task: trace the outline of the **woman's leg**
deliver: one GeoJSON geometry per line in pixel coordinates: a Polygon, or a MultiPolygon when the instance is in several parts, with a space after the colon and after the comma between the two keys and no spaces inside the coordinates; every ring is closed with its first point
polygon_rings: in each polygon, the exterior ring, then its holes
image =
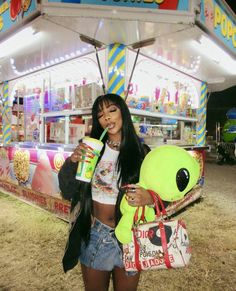
{"type": "Polygon", "coordinates": [[[85,266],[86,265],[81,264],[81,267],[85,289],[87,291],[106,291],[109,289],[109,285],[111,273],[110,271],[102,271],[93,269],[85,266]]]}
{"type": "Polygon", "coordinates": [[[135,275],[133,275],[127,276],[124,268],[115,267],[113,271],[112,270],[112,275],[114,291],[136,291],[137,289],[138,284],[140,276],[140,272],[135,275]]]}

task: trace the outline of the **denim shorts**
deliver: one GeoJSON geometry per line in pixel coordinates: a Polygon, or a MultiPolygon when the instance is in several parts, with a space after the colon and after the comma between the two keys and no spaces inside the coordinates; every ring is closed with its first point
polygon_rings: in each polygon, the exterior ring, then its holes
{"type": "MultiPolygon", "coordinates": [[[[114,228],[112,228],[95,219],[93,226],[91,228],[90,235],[90,239],[87,247],[83,242],[81,248],[81,254],[79,259],[82,264],[88,267],[99,270],[108,271],[112,271],[116,266],[124,269],[124,265],[122,259],[122,250],[118,243],[116,236],[115,238],[114,228]]],[[[137,272],[125,272],[129,275],[133,275],[137,274],[137,272]]]]}

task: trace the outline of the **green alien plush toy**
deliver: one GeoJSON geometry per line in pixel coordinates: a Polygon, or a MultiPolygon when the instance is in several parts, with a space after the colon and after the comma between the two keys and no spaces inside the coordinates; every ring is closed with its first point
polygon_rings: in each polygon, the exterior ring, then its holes
{"type": "MultiPolygon", "coordinates": [[[[141,166],[140,172],[140,176],[138,185],[146,189],[151,190],[158,194],[162,200],[170,202],[176,201],[182,199],[186,193],[190,191],[197,183],[200,176],[200,166],[196,159],[194,159],[188,151],[180,147],[172,145],[163,145],[151,150],[146,156],[141,166]]],[[[129,205],[124,194],[120,206],[122,216],[115,230],[116,238],[123,244],[129,243],[132,239],[132,228],[134,216],[137,208],[129,205]]],[[[155,216],[154,210],[146,205],[145,207],[145,217],[146,221],[150,221],[154,220],[155,216]]],[[[139,212],[139,218],[142,211],[140,207],[139,212]]]]}

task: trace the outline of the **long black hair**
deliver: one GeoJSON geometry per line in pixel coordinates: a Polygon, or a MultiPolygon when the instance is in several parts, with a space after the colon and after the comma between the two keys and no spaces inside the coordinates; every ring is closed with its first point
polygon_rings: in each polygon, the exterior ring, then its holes
{"type": "MultiPolygon", "coordinates": [[[[98,114],[101,109],[103,105],[114,104],[120,109],[122,118],[122,126],[120,152],[118,158],[118,171],[120,174],[118,184],[124,185],[130,183],[137,183],[139,176],[139,169],[141,164],[144,157],[144,153],[142,145],[135,131],[129,110],[123,98],[116,94],[107,94],[98,97],[95,101],[93,105],[92,112],[92,124],[91,137],[98,138],[100,137],[104,129],[101,126],[98,120],[98,114]]],[[[107,137],[106,135],[103,140],[104,144],[106,143],[107,137]]]]}
{"type": "MultiPolygon", "coordinates": [[[[100,137],[104,129],[101,126],[98,120],[98,112],[102,109],[103,105],[114,104],[120,109],[122,118],[121,141],[120,150],[117,163],[118,168],[119,178],[117,183],[119,190],[118,198],[116,205],[116,222],[118,222],[120,215],[119,207],[121,199],[122,199],[124,192],[120,186],[126,185],[132,183],[137,183],[139,179],[139,173],[140,167],[145,155],[144,147],[142,145],[139,138],[136,133],[131,117],[128,107],[123,98],[116,94],[106,94],[98,97],[95,101],[93,105],[92,112],[92,124],[91,137],[98,138],[100,137]]],[[[105,145],[107,138],[106,135],[103,140],[105,145]]]]}
{"type": "MultiPolygon", "coordinates": [[[[114,104],[120,109],[122,118],[121,141],[120,150],[117,162],[117,167],[119,175],[117,183],[119,191],[116,206],[115,216],[117,225],[121,215],[119,207],[122,198],[124,194],[124,191],[121,186],[133,183],[137,183],[139,180],[139,173],[141,164],[148,149],[145,149],[141,143],[135,131],[130,112],[123,98],[116,94],[107,94],[97,97],[92,108],[92,127],[90,136],[94,138],[99,139],[104,129],[101,126],[98,119],[98,113],[103,107],[103,105],[114,104]]],[[[83,226],[89,227],[88,226],[87,222],[91,216],[92,206],[91,184],[87,183],[81,187],[81,218],[84,222],[83,226]]],[[[107,140],[107,135],[103,138],[104,146],[101,152],[100,159],[103,154],[105,148],[105,144],[107,140]]],[[[86,241],[87,230],[83,227],[82,228],[83,236],[86,241]]]]}

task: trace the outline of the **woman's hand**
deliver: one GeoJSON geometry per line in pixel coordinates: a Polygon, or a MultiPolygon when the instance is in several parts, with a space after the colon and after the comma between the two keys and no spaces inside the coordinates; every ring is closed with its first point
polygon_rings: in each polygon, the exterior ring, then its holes
{"type": "Polygon", "coordinates": [[[80,162],[82,162],[87,157],[93,158],[92,157],[94,156],[93,151],[93,149],[84,143],[80,142],[73,152],[70,158],[73,163],[80,162]]]}
{"type": "Polygon", "coordinates": [[[151,196],[147,190],[139,186],[134,184],[129,184],[131,185],[126,186],[126,198],[130,206],[134,206],[136,207],[138,206],[151,205],[153,204],[153,200],[151,196]]]}

